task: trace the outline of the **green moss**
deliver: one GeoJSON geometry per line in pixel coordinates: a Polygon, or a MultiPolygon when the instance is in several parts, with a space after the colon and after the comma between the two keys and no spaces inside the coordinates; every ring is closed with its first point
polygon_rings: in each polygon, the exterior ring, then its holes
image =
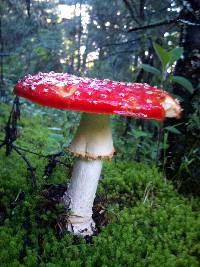
{"type": "MultiPolygon", "coordinates": [[[[36,266],[39,261],[39,266],[144,266],[199,266],[198,258],[200,254],[199,244],[200,234],[200,219],[195,200],[189,200],[179,196],[170,184],[166,183],[156,169],[142,164],[122,162],[105,164],[103,173],[104,177],[99,188],[99,194],[106,196],[108,201],[107,214],[110,219],[110,224],[103,227],[99,235],[93,238],[93,244],[87,244],[81,237],[76,243],[73,236],[66,234],[61,240],[57,239],[50,223],[50,214],[46,214],[46,218],[41,217],[47,225],[37,225],[35,217],[35,208],[38,201],[37,195],[29,194],[30,186],[26,181],[27,171],[21,167],[14,155],[6,159],[9,165],[13,164],[11,169],[6,171],[1,169],[1,178],[4,173],[1,192],[5,193],[1,203],[7,208],[7,217],[1,228],[0,244],[1,250],[1,266],[36,266]],[[25,209],[29,210],[30,216],[29,243],[26,248],[26,255],[20,264],[19,257],[27,230],[23,227],[25,209]],[[27,193],[25,201],[13,208],[9,207],[10,201],[19,188],[27,193]],[[38,234],[42,234],[42,254],[38,253],[38,234]],[[195,209],[193,211],[193,201],[195,209]]],[[[44,167],[44,162],[40,162],[39,168],[44,167]]],[[[63,169],[60,174],[64,175],[63,169]]]]}
{"type": "MultiPolygon", "coordinates": [[[[1,182],[0,191],[1,222],[0,229],[0,262],[2,267],[29,266],[51,267],[70,266],[121,267],[128,266],[141,267],[145,266],[152,267],[198,267],[200,255],[200,233],[199,198],[186,198],[178,194],[171,184],[165,181],[155,166],[151,166],[141,163],[122,161],[105,162],[100,183],[98,189],[98,195],[105,199],[105,211],[109,223],[103,227],[98,235],[93,238],[93,242],[88,244],[83,238],[76,238],[66,233],[62,239],[58,239],[55,234],[55,217],[64,211],[61,206],[46,210],[37,208],[45,200],[41,196],[41,189],[44,183],[64,183],[69,177],[69,169],[62,165],[58,165],[47,181],[44,180],[44,169],[47,163],[47,158],[39,158],[35,155],[24,152],[26,156],[36,170],[36,177],[38,185],[38,191],[34,193],[31,187],[30,175],[24,162],[13,150],[10,156],[6,157],[4,147],[0,152],[0,178],[1,182]],[[17,195],[23,192],[23,196],[15,202],[17,195]]],[[[46,153],[49,145],[49,134],[48,123],[45,125],[41,117],[37,116],[29,123],[28,116],[21,119],[20,137],[16,144],[41,153],[46,153]]],[[[67,162],[72,159],[67,155],[60,160],[67,162]]]]}

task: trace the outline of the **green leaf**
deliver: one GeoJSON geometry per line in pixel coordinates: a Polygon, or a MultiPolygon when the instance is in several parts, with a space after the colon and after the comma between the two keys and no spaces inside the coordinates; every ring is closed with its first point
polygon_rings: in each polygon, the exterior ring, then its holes
{"type": "Polygon", "coordinates": [[[181,134],[181,133],[178,129],[173,126],[167,126],[169,127],[165,127],[165,131],[166,130],[175,134],[181,134]]]}
{"type": "Polygon", "coordinates": [[[187,79],[181,76],[172,76],[170,77],[172,81],[182,86],[186,89],[188,89],[186,90],[192,94],[193,92],[193,86],[191,82],[187,79]]]}
{"type": "Polygon", "coordinates": [[[183,48],[182,47],[178,47],[176,48],[175,48],[169,51],[169,52],[171,56],[170,65],[174,65],[172,64],[177,61],[179,59],[180,59],[181,56],[183,52],[183,48]]]}
{"type": "Polygon", "coordinates": [[[171,59],[171,55],[170,52],[168,52],[163,48],[159,45],[155,43],[153,43],[153,45],[154,49],[160,60],[162,64],[163,70],[166,71],[166,70],[169,65],[171,59]]]}
{"type": "Polygon", "coordinates": [[[141,64],[141,68],[145,70],[145,71],[153,74],[161,77],[161,72],[156,68],[150,65],[146,64],[141,64]]]}
{"type": "Polygon", "coordinates": [[[48,50],[46,48],[42,47],[37,47],[32,50],[43,60],[47,60],[48,58],[48,50]]]}
{"type": "Polygon", "coordinates": [[[143,130],[137,129],[135,129],[131,132],[129,132],[129,135],[134,136],[134,138],[138,139],[139,138],[143,137],[147,137],[151,136],[150,133],[142,131],[143,130]]]}

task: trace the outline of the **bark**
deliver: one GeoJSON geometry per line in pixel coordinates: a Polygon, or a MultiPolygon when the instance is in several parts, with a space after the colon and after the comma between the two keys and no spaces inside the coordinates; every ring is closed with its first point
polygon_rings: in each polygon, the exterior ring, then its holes
{"type": "MultiPolygon", "coordinates": [[[[2,28],[2,19],[0,16],[0,97],[4,96],[5,94],[4,87],[3,89],[4,85],[4,81],[3,66],[3,54],[4,50],[3,45],[2,28]]],[[[1,13],[0,15],[2,15],[1,13]]]]}
{"type": "Polygon", "coordinates": [[[80,72],[81,64],[81,46],[82,30],[83,30],[82,25],[82,16],[81,11],[82,5],[82,1],[80,1],[79,5],[80,11],[80,15],[78,19],[77,31],[78,41],[78,49],[77,62],[77,66],[76,68],[77,72],[80,72]]]}
{"type": "MultiPolygon", "coordinates": [[[[152,60],[151,57],[152,48],[150,47],[149,49],[149,53],[147,57],[145,56],[144,51],[146,49],[142,49],[142,53],[140,57],[141,61],[146,64],[150,64],[152,63],[151,60],[152,60]]],[[[125,138],[127,135],[129,131],[130,133],[132,126],[132,117],[126,117],[126,121],[125,128],[123,135],[125,138]]],[[[135,82],[138,83],[142,82],[144,74],[144,70],[142,69],[141,68],[136,78],[135,82]]],[[[145,82],[148,82],[149,78],[151,78],[151,75],[148,75],[147,79],[145,79],[145,82]]],[[[140,122],[143,126],[143,120],[142,120],[140,122]]],[[[138,58],[137,56],[137,60],[138,62],[138,58]]]]}
{"type": "Polygon", "coordinates": [[[81,67],[81,71],[83,74],[86,70],[87,57],[89,52],[89,39],[87,38],[85,45],[86,48],[83,55],[82,63],[81,67]]]}
{"type": "MultiPolygon", "coordinates": [[[[195,141],[195,137],[194,133],[189,130],[187,126],[191,115],[195,112],[195,110],[192,104],[195,99],[199,93],[197,88],[200,80],[199,77],[200,66],[199,62],[200,62],[199,56],[200,52],[200,3],[198,0],[191,0],[189,1],[185,1],[187,5],[185,7],[180,15],[183,20],[188,22],[183,27],[181,30],[180,46],[182,46],[184,50],[184,57],[180,59],[177,63],[174,75],[180,75],[185,77],[191,81],[194,87],[194,92],[192,94],[186,91],[183,87],[179,86],[174,86],[173,91],[175,95],[180,95],[183,100],[181,104],[183,109],[183,113],[179,123],[183,123],[178,128],[181,134],[177,135],[178,134],[169,133],[169,148],[167,151],[167,161],[166,168],[167,176],[170,178],[176,175],[179,171],[182,163],[184,159],[183,158],[190,150],[195,141]]],[[[169,125],[178,123],[174,120],[168,120],[165,125],[169,125]]],[[[193,168],[190,173],[196,172],[193,168]]]]}
{"type": "Polygon", "coordinates": [[[141,20],[145,20],[145,15],[144,8],[146,1],[147,0],[140,0],[140,16],[141,20]]]}

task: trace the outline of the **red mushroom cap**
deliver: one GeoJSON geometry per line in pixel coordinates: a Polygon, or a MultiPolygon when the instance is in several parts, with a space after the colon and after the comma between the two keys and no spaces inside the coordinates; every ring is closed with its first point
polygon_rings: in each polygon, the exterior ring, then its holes
{"type": "Polygon", "coordinates": [[[176,103],[177,107],[177,111],[174,116],[179,117],[181,109],[177,102],[166,92],[149,86],[148,84],[134,83],[119,82],[108,80],[100,80],[82,77],[78,77],[68,74],[49,72],[51,73],[39,73],[33,76],[29,75],[17,83],[14,89],[14,94],[26,98],[35,103],[45,106],[76,111],[85,112],[109,114],[118,114],[126,116],[134,116],[139,118],[150,119],[163,120],[166,115],[166,109],[163,104],[167,98],[176,103]]]}

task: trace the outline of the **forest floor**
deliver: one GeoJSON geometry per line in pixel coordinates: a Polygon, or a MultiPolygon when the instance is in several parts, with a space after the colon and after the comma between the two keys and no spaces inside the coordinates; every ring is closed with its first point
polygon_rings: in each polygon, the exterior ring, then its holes
{"type": "MultiPolygon", "coordinates": [[[[76,119],[72,116],[66,125],[66,117],[45,110],[33,112],[30,105],[21,113],[21,118],[17,125],[18,133],[17,139],[14,143],[16,150],[12,149],[10,154],[6,156],[5,146],[0,149],[0,262],[2,267],[29,266],[45,266],[49,267],[70,266],[104,266],[113,267],[132,266],[141,267],[145,266],[182,267],[200,267],[200,198],[189,196],[182,196],[170,182],[165,180],[162,173],[153,165],[124,160],[120,161],[105,162],[101,179],[99,185],[94,207],[94,217],[98,227],[98,233],[90,239],[76,237],[66,232],[65,227],[66,214],[60,200],[69,180],[73,158],[66,154],[60,154],[55,157],[46,157],[46,155],[58,153],[66,141],[70,139],[71,133],[70,127],[76,119]],[[30,165],[28,170],[24,155],[30,165]],[[36,180],[37,188],[35,186],[34,179],[36,180]],[[60,121],[56,125],[54,121],[60,121]]],[[[1,140],[5,138],[4,130],[10,111],[10,106],[1,104],[0,135],[1,140]]]]}

